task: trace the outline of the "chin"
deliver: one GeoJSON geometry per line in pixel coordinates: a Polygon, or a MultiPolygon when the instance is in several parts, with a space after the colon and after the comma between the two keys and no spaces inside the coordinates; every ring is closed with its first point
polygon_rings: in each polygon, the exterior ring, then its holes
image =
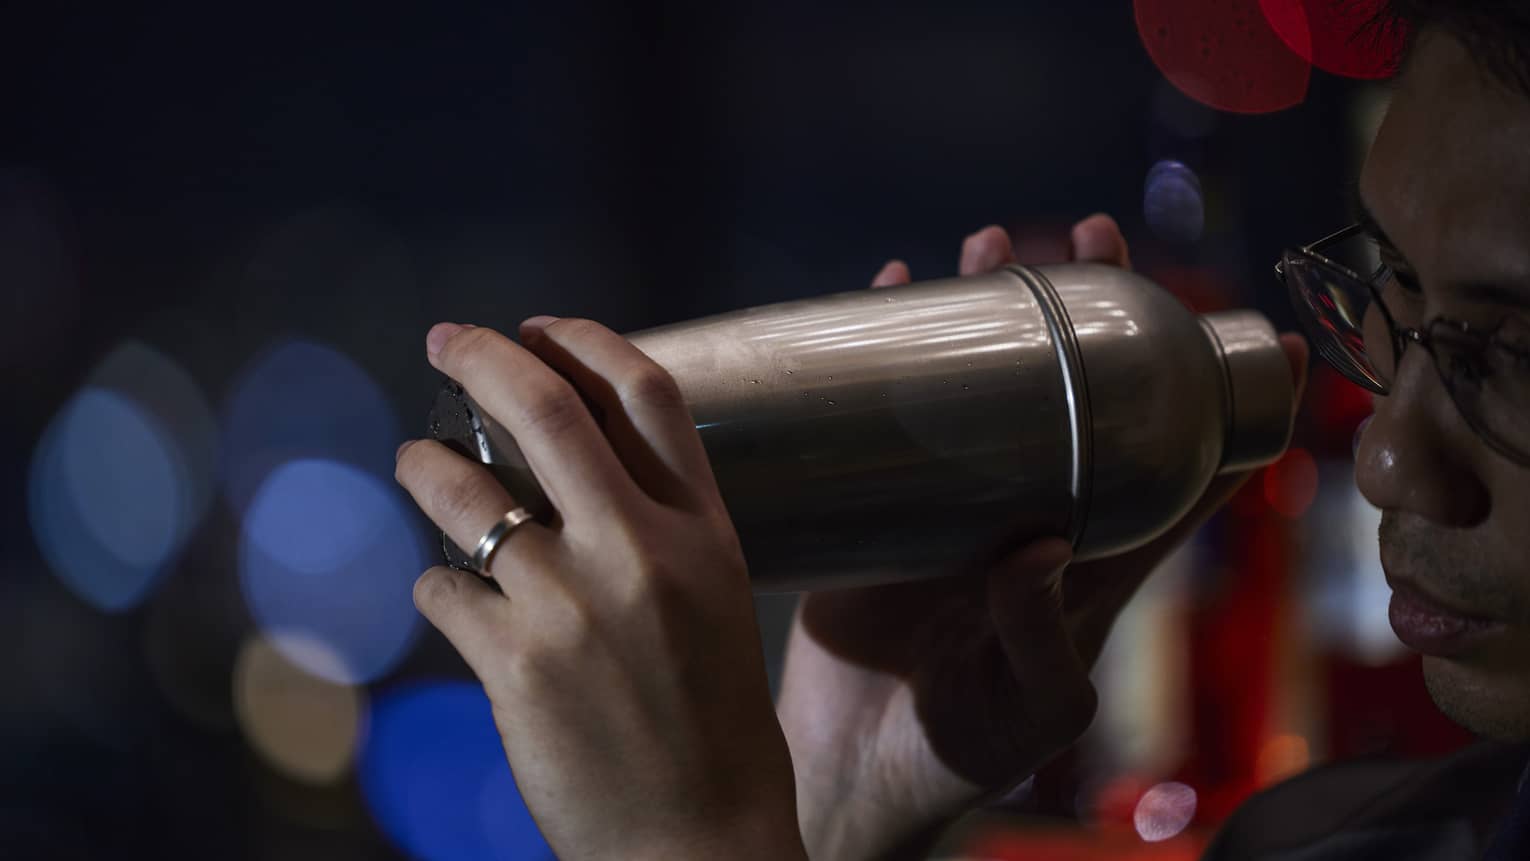
{"type": "Polygon", "coordinates": [[[1530,742],[1530,654],[1510,666],[1481,663],[1468,660],[1424,656],[1423,663],[1425,681],[1432,699],[1441,711],[1454,722],[1483,737],[1506,742],[1530,742]]]}

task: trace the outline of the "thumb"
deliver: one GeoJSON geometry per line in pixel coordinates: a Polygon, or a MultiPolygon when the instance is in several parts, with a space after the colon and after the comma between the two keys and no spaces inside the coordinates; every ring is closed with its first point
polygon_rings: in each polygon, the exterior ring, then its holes
{"type": "Polygon", "coordinates": [[[1093,719],[1097,703],[1097,694],[1063,619],[1062,575],[1072,557],[1072,546],[1062,539],[1050,538],[1030,543],[1003,559],[989,572],[987,585],[991,618],[1030,718],[1045,740],[1063,747],[1076,739],[1093,719]]]}

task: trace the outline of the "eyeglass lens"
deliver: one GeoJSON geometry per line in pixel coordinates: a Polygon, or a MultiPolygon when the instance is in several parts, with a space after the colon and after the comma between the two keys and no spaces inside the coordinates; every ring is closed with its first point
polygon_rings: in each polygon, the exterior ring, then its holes
{"type": "Polygon", "coordinates": [[[1301,252],[1288,252],[1283,261],[1283,269],[1300,317],[1316,350],[1327,361],[1351,380],[1374,392],[1385,393],[1390,378],[1393,361],[1384,315],[1372,308],[1373,294],[1367,283],[1338,268],[1301,252]],[[1367,325],[1376,328],[1369,343],[1377,349],[1367,352],[1367,325]]]}

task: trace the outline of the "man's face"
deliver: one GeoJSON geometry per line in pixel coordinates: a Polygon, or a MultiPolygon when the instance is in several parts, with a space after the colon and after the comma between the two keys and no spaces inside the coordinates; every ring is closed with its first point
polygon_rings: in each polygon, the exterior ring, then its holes
{"type": "MultiPolygon", "coordinates": [[[[1392,620],[1403,639],[1424,653],[1426,683],[1438,707],[1458,722],[1482,734],[1505,739],[1530,739],[1530,471],[1496,453],[1464,422],[1426,351],[1412,344],[1395,370],[1380,315],[1372,308],[1366,326],[1367,351],[1391,374],[1391,395],[1375,398],[1375,417],[1363,435],[1357,459],[1357,479],[1364,496],[1383,510],[1380,556],[1394,590],[1392,620]]],[[[1422,37],[1402,77],[1363,173],[1360,193],[1385,237],[1383,259],[1401,273],[1382,293],[1399,326],[1420,328],[1440,316],[1487,328],[1512,315],[1530,321],[1530,97],[1508,87],[1477,64],[1454,38],[1429,32],[1422,37]]],[[[1530,379],[1530,362],[1520,369],[1530,379]]]]}

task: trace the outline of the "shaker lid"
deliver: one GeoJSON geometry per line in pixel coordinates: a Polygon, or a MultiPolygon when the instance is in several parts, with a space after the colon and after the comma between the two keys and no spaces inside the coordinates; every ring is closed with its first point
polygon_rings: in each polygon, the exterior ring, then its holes
{"type": "Polygon", "coordinates": [[[1295,390],[1290,365],[1273,326],[1261,313],[1239,310],[1201,315],[1201,323],[1219,349],[1228,385],[1229,419],[1220,472],[1224,473],[1260,467],[1279,460],[1289,444],[1293,422],[1295,390]]]}

